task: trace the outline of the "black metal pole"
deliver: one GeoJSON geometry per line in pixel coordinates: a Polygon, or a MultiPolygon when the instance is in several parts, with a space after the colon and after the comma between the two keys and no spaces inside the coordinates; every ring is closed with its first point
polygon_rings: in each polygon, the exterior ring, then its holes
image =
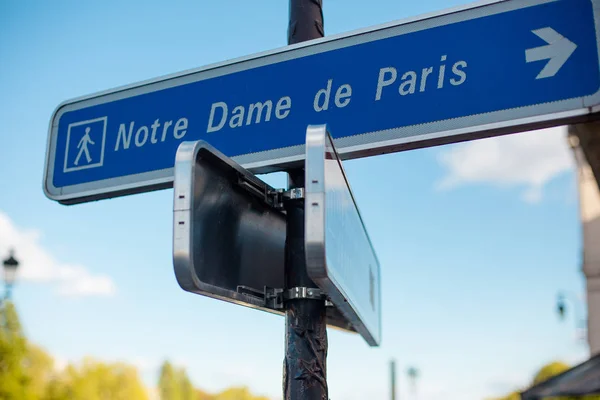
{"type": "MultiPolygon", "coordinates": [[[[287,299],[286,309],[285,355],[283,377],[284,400],[328,400],[328,390],[326,378],[327,337],[326,326],[326,310],[324,300],[306,299],[287,299]]],[[[285,257],[285,290],[300,287],[317,288],[307,274],[304,240],[305,231],[304,210],[304,199],[292,199],[285,202],[287,218],[285,257]]],[[[289,12],[288,45],[324,36],[323,23],[322,0],[290,0],[289,12]]],[[[289,188],[304,188],[304,169],[289,171],[289,188]]],[[[304,73],[310,74],[311,70],[304,73]]]]}
{"type": "Polygon", "coordinates": [[[290,0],[289,13],[288,38],[288,44],[293,44],[313,39],[324,37],[324,24],[322,4],[322,0],[290,0]]]}
{"type": "MultiPolygon", "coordinates": [[[[300,299],[286,300],[286,326],[285,337],[286,342],[283,380],[284,390],[284,400],[328,400],[328,390],[326,378],[327,339],[326,324],[326,310],[324,300],[308,299],[300,299]]],[[[286,200],[287,228],[285,270],[286,289],[301,287],[312,288],[317,287],[308,276],[306,269],[306,261],[304,249],[304,199],[286,200]]]]}

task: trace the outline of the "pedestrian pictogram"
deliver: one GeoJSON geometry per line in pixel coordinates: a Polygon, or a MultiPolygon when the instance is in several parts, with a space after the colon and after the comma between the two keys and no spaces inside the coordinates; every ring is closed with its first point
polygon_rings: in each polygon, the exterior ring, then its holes
{"type": "Polygon", "coordinates": [[[65,151],[64,172],[68,172],[103,166],[104,158],[104,150],[106,131],[107,117],[104,117],[95,119],[69,124],[65,151]]]}
{"type": "Polygon", "coordinates": [[[79,161],[81,156],[84,152],[87,160],[87,164],[88,164],[93,160],[90,156],[88,148],[88,144],[94,145],[96,143],[91,140],[89,133],[91,129],[90,127],[86,127],[85,130],[85,134],[79,142],[78,147],[80,149],[77,157],[75,161],[75,165],[79,165],[79,161]]]}

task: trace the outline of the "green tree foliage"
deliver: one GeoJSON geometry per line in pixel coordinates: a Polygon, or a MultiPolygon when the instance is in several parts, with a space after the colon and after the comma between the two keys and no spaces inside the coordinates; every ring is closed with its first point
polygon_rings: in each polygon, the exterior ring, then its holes
{"type": "Polygon", "coordinates": [[[532,385],[533,386],[543,382],[549,379],[554,376],[559,374],[569,369],[569,365],[562,362],[556,361],[557,362],[552,362],[544,366],[538,371],[533,380],[532,385]]]}
{"type": "Polygon", "coordinates": [[[196,400],[215,400],[215,396],[206,392],[202,391],[204,390],[197,389],[196,392],[196,400]]]}
{"type": "Polygon", "coordinates": [[[161,367],[159,381],[159,392],[162,400],[197,400],[198,396],[184,368],[175,368],[170,362],[165,361],[161,367]]]}
{"type": "Polygon", "coordinates": [[[27,351],[22,363],[27,375],[30,379],[30,385],[33,396],[37,399],[42,399],[45,395],[49,384],[57,373],[54,367],[54,361],[52,357],[41,348],[33,344],[29,343],[27,345],[27,351]]]}
{"type": "Polygon", "coordinates": [[[146,400],[148,397],[142,384],[139,379],[135,368],[121,363],[107,364],[87,359],[80,366],[70,365],[63,371],[55,370],[53,358],[39,347],[28,342],[24,334],[14,304],[5,301],[0,309],[0,400],[146,400]]]}
{"type": "Polygon", "coordinates": [[[244,387],[239,388],[231,388],[224,391],[216,396],[215,395],[215,400],[269,400],[265,397],[256,397],[252,395],[248,388],[244,387]]]}
{"type": "Polygon", "coordinates": [[[253,396],[247,387],[235,387],[233,388],[229,388],[218,394],[210,394],[205,392],[201,390],[196,390],[196,400],[270,400],[266,397],[258,396],[253,396]]]}
{"type": "Polygon", "coordinates": [[[147,400],[148,396],[138,376],[137,370],[133,367],[122,363],[103,363],[87,357],[79,366],[71,364],[57,377],[49,382],[46,396],[41,400],[103,400],[107,399],[114,400],[147,400]]]}
{"type": "Polygon", "coordinates": [[[5,301],[0,309],[0,399],[5,400],[19,399],[28,400],[34,400],[43,399],[47,392],[47,386],[55,374],[53,358],[42,349],[28,342],[21,326],[16,309],[11,302],[5,301]]]}
{"type": "Polygon", "coordinates": [[[180,400],[196,400],[196,396],[195,389],[188,376],[184,369],[181,369],[177,371],[178,373],[178,378],[180,386],[181,394],[180,400]]]}
{"type": "Polygon", "coordinates": [[[70,398],[73,392],[71,384],[70,376],[76,372],[73,371],[74,367],[70,364],[66,369],[59,374],[55,375],[48,383],[46,387],[45,393],[41,400],[64,400],[70,398]]]}
{"type": "MultiPolygon", "coordinates": [[[[41,348],[27,341],[14,306],[11,302],[4,302],[0,308],[0,400],[148,400],[148,395],[134,367],[123,363],[105,363],[87,357],[80,363],[70,364],[62,370],[55,368],[53,358],[41,348]]],[[[159,382],[159,392],[161,400],[268,400],[266,397],[254,397],[247,388],[232,388],[215,395],[195,389],[184,368],[175,368],[168,360],[161,367],[159,382]]]]}
{"type": "Polygon", "coordinates": [[[25,400],[34,399],[34,394],[31,385],[31,379],[28,374],[23,362],[27,354],[27,342],[25,337],[14,305],[10,302],[4,301],[2,307],[0,307],[0,400],[25,400]]]}
{"type": "Polygon", "coordinates": [[[178,381],[178,377],[174,367],[169,361],[165,361],[162,366],[160,371],[159,384],[159,389],[161,400],[180,400],[181,396],[181,389],[178,381]]]}

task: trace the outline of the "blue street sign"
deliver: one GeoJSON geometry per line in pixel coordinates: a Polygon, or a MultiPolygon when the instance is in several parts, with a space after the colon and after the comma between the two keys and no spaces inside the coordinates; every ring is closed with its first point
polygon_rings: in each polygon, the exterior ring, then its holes
{"type": "Polygon", "coordinates": [[[252,172],[279,170],[304,160],[304,133],[308,124],[328,124],[334,133],[335,145],[343,159],[353,158],[586,120],[600,111],[599,24],[600,0],[513,0],[483,4],[374,28],[364,31],[326,38],[65,102],[56,109],[50,125],[44,190],[50,198],[69,204],[172,186],[175,152],[182,141],[204,140],[252,172]]]}

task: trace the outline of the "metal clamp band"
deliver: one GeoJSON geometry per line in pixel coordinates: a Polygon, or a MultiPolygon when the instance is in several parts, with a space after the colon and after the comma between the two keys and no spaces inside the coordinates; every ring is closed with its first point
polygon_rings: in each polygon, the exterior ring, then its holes
{"type": "Polygon", "coordinates": [[[304,199],[304,188],[293,188],[283,192],[282,195],[283,200],[289,200],[304,199]]]}
{"type": "Polygon", "coordinates": [[[324,300],[326,307],[333,307],[333,304],[323,291],[318,288],[296,287],[285,290],[266,287],[261,291],[245,286],[237,286],[237,292],[243,294],[263,299],[265,306],[272,309],[284,309],[284,302],[297,299],[301,299],[324,300]]]}
{"type": "Polygon", "coordinates": [[[283,300],[285,301],[297,299],[304,299],[325,300],[326,298],[325,294],[321,290],[317,288],[295,287],[296,288],[291,288],[283,292],[283,300]]]}

